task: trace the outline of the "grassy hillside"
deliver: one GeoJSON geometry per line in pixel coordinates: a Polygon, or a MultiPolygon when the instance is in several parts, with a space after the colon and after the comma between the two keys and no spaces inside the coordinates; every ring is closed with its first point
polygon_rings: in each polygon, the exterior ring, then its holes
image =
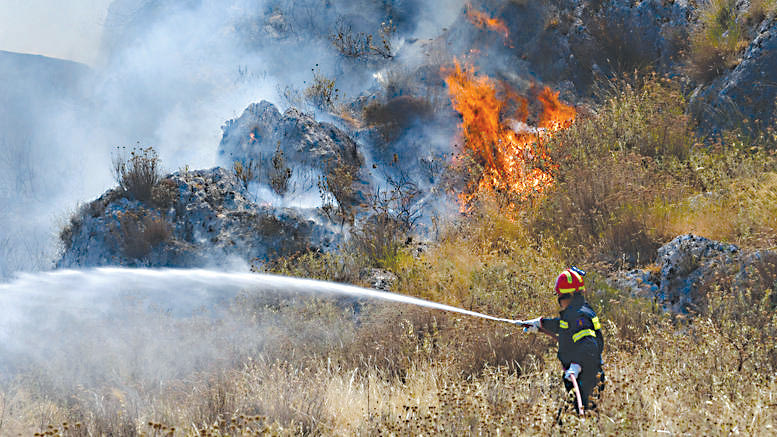
{"type": "Polygon", "coordinates": [[[148,384],[139,379],[125,388],[96,385],[74,392],[58,389],[51,375],[32,375],[4,383],[0,429],[6,435],[37,428],[44,435],[271,435],[568,434],[582,433],[632,435],[678,434],[713,435],[737,433],[769,435],[777,428],[777,353],[772,345],[777,332],[777,299],[773,292],[777,271],[774,256],[763,256],[749,282],[733,281],[733,272],[724,272],[702,287],[700,313],[679,316],[661,311],[655,303],[609,287],[604,279],[613,270],[637,266],[651,268],[656,248],[676,235],[689,232],[757,249],[774,246],[777,186],[774,130],[753,133],[729,132],[718,138],[697,138],[680,86],[664,78],[649,77],[612,82],[601,93],[601,106],[586,112],[550,143],[555,186],[539,198],[511,199],[500,193],[482,194],[471,212],[450,223],[440,223],[436,239],[420,254],[403,245],[404,239],[369,233],[367,227],[342,254],[302,254],[262,267],[270,272],[364,284],[364,269],[377,266],[396,274],[395,291],[504,317],[525,318],[554,314],[557,310],[551,284],[557,273],[571,262],[589,268],[587,296],[602,320],[607,342],[604,358],[607,383],[597,411],[583,420],[568,411],[556,422],[557,410],[566,403],[553,341],[545,336],[524,333],[512,326],[417,308],[389,305],[296,298],[271,302],[247,295],[235,302],[235,316],[283,322],[257,324],[257,335],[268,335],[268,345],[249,356],[234,356],[232,368],[190,375],[174,383],[148,384]]]}

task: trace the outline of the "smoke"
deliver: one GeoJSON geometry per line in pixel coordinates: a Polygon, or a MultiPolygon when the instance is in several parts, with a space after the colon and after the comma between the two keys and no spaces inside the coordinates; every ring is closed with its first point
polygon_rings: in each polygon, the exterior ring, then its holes
{"type": "Polygon", "coordinates": [[[265,99],[283,107],[289,104],[280,97],[279,89],[303,89],[312,81],[312,68],[335,80],[345,102],[382,87],[373,75],[383,68],[411,67],[424,60],[416,40],[437,36],[463,11],[463,1],[453,0],[433,4],[419,0],[373,1],[336,1],[300,0],[295,2],[234,0],[228,2],[116,0],[111,3],[104,24],[99,56],[92,68],[65,61],[0,53],[0,72],[8,85],[0,95],[5,111],[0,121],[0,230],[0,278],[17,271],[46,270],[57,255],[57,232],[80,203],[88,202],[115,184],[110,171],[111,154],[116,146],[154,146],[167,170],[211,167],[217,164],[216,153],[224,121],[237,117],[248,104],[265,99]],[[340,56],[329,37],[340,25],[379,38],[378,29],[389,21],[397,30],[389,39],[396,58],[355,61],[340,56]]]}
{"type": "Polygon", "coordinates": [[[320,308],[335,302],[309,299],[317,290],[304,284],[274,282],[250,273],[228,274],[207,271],[116,269],[100,269],[91,271],[58,271],[50,273],[24,274],[6,284],[0,284],[0,300],[4,315],[0,323],[0,385],[11,388],[20,378],[33,377],[35,389],[63,402],[77,390],[96,390],[114,389],[140,403],[144,397],[153,397],[164,385],[190,377],[196,373],[231,369],[249,357],[262,356],[271,360],[283,354],[280,344],[305,343],[313,351],[331,346],[348,335],[349,307],[341,304],[341,317],[325,329],[321,320],[308,320],[298,316],[317,302],[320,308]]]}
{"type": "Polygon", "coordinates": [[[183,379],[196,372],[231,368],[247,358],[261,356],[271,360],[285,353],[281,345],[304,344],[309,353],[321,352],[348,341],[357,325],[356,310],[364,303],[390,302],[420,306],[498,321],[508,320],[402,295],[327,282],[250,273],[235,273],[198,269],[154,269],[101,268],[81,271],[68,270],[22,275],[0,286],[0,306],[4,309],[0,323],[0,384],[8,384],[20,375],[36,375],[36,383],[51,393],[68,393],[77,386],[93,389],[113,387],[132,395],[150,394],[158,384],[183,379]]]}

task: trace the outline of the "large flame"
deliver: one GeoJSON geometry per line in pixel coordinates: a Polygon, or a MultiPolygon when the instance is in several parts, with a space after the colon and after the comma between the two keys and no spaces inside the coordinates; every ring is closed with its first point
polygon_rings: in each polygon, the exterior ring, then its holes
{"type": "Polygon", "coordinates": [[[465,146],[482,167],[482,173],[475,186],[470,186],[467,193],[461,194],[462,208],[466,208],[479,193],[488,192],[506,193],[516,198],[524,200],[547,189],[554,182],[550,172],[552,168],[545,144],[548,135],[571,124],[575,116],[575,109],[558,101],[558,94],[546,87],[539,93],[538,98],[543,108],[536,128],[525,125],[528,118],[528,101],[503,85],[497,93],[497,85],[485,75],[475,75],[471,67],[463,68],[456,60],[454,69],[448,72],[445,80],[451,96],[453,107],[462,117],[461,130],[465,146]]]}
{"type": "Polygon", "coordinates": [[[470,22],[474,25],[482,29],[488,29],[492,31],[500,33],[504,37],[506,45],[509,38],[509,31],[503,20],[491,17],[485,13],[477,10],[472,7],[471,4],[466,4],[466,14],[470,22]]]}

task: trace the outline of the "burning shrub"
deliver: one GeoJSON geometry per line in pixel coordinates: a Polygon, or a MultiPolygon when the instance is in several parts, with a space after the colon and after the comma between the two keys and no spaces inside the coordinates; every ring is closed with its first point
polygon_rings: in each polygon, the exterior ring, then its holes
{"type": "Polygon", "coordinates": [[[146,201],[150,199],[152,194],[152,188],[159,182],[162,177],[159,158],[156,152],[152,147],[144,148],[137,147],[130,151],[130,156],[126,158],[117,147],[117,152],[113,157],[113,170],[114,176],[119,184],[120,188],[134,199],[141,201],[146,201]]]}
{"type": "Polygon", "coordinates": [[[505,84],[501,84],[499,92],[495,83],[486,76],[476,76],[472,70],[463,69],[457,61],[445,80],[449,88],[454,109],[463,117],[461,127],[466,153],[475,159],[477,173],[466,192],[460,196],[464,208],[481,193],[499,193],[516,200],[525,200],[542,192],[552,185],[553,179],[550,172],[551,163],[546,148],[546,137],[558,130],[569,126],[575,118],[575,109],[558,101],[558,93],[546,88],[539,92],[537,97],[543,108],[535,128],[525,125],[529,115],[527,100],[516,93],[505,84]]]}

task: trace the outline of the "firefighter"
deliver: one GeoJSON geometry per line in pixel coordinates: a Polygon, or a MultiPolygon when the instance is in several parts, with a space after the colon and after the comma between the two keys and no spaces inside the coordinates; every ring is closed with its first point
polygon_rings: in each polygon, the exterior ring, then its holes
{"type": "Polygon", "coordinates": [[[572,375],[577,379],[584,408],[596,408],[590,397],[594,389],[598,384],[600,392],[604,387],[604,375],[601,356],[604,345],[600,322],[598,318],[583,296],[585,289],[583,278],[585,272],[573,266],[560,273],[555,284],[555,290],[560,308],[559,318],[540,318],[518,322],[526,332],[542,331],[558,339],[558,357],[564,369],[564,382],[568,393],[573,388],[572,375]]]}

